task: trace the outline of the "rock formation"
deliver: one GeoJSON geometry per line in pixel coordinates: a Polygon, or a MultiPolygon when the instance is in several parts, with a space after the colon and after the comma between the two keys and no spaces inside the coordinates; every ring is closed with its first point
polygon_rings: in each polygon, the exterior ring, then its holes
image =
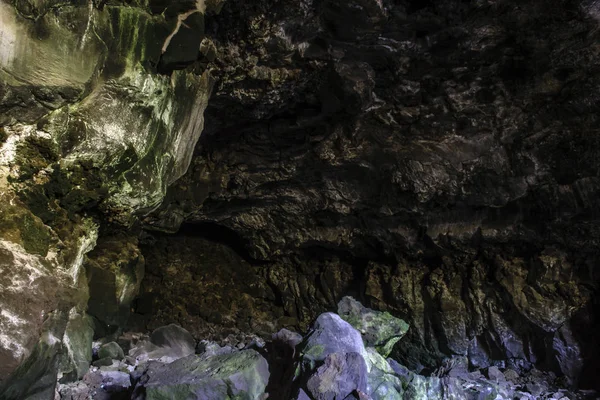
{"type": "MultiPolygon", "coordinates": [[[[136,235],[131,233],[139,214],[146,213],[160,204],[168,186],[185,172],[203,126],[203,115],[213,82],[207,70],[173,71],[181,48],[170,49],[184,30],[176,31],[178,16],[185,8],[201,23],[205,9],[198,10],[183,4],[174,8],[136,4],[125,5],[119,2],[95,2],[90,0],[69,2],[49,1],[24,1],[0,2],[0,130],[0,196],[2,289],[0,326],[2,334],[0,381],[15,373],[5,389],[5,396],[22,398],[24,389],[32,393],[53,392],[56,375],[73,371],[68,365],[78,357],[71,345],[76,339],[70,335],[69,325],[85,326],[88,298],[99,291],[116,303],[107,322],[126,321],[117,315],[137,293],[143,270],[143,257],[136,252],[136,235]],[[93,249],[88,266],[84,272],[85,255],[93,249]],[[173,72],[168,75],[157,73],[159,67],[173,72]],[[57,360],[66,350],[66,362],[57,360]],[[41,387],[29,387],[32,381],[38,381],[41,387]]],[[[189,28],[200,42],[203,29],[194,26],[189,28]]],[[[74,335],[83,335],[81,328],[73,329],[74,335]]]]}
{"type": "MultiPolygon", "coordinates": [[[[474,368],[501,363],[519,369],[537,365],[564,374],[572,384],[594,385],[598,348],[590,332],[598,327],[598,232],[597,227],[599,142],[595,130],[597,110],[595,83],[598,78],[593,47],[598,25],[594,4],[573,1],[541,2],[381,2],[364,0],[346,1],[226,3],[221,13],[208,21],[207,30],[215,42],[218,83],[207,108],[207,124],[188,173],[170,189],[163,205],[150,216],[147,227],[165,231],[179,231],[186,242],[191,234],[228,244],[255,267],[257,286],[266,279],[280,309],[270,314],[282,324],[303,325],[350,293],[406,319],[412,327],[394,355],[411,368],[426,372],[437,368],[446,356],[466,355],[474,368]]],[[[152,252],[156,265],[175,261],[152,252]]],[[[265,316],[256,311],[254,321],[260,325],[265,316]]],[[[181,321],[197,314],[182,311],[181,321]]],[[[177,239],[156,236],[165,244],[177,239]]]]}
{"type": "Polygon", "coordinates": [[[374,336],[384,341],[399,337],[405,333],[406,323],[385,313],[365,308],[354,299],[345,296],[339,304],[339,312],[352,323],[346,321],[339,315],[329,312],[319,316],[304,337],[284,329],[274,335],[267,343],[260,341],[234,347],[203,341],[196,346],[197,354],[180,352],[182,346],[194,349],[192,336],[177,325],[161,326],[145,341],[140,334],[129,333],[116,339],[127,347],[129,356],[124,356],[119,344],[112,342],[103,344],[98,351],[99,358],[80,381],[59,385],[58,392],[61,399],[72,400],[88,398],[101,399],[148,399],[251,400],[274,399],[298,400],[323,399],[367,400],[488,399],[586,399],[586,392],[569,392],[555,388],[556,376],[550,373],[543,373],[534,369],[522,378],[513,370],[507,369],[503,372],[496,367],[487,368],[483,374],[479,371],[468,372],[466,357],[454,357],[430,377],[416,374],[370,345],[374,336]],[[115,350],[107,362],[100,363],[107,348],[115,350]],[[365,321],[372,323],[369,328],[365,328],[365,321]],[[149,347],[156,349],[147,353],[149,347]]]}
{"type": "MultiPolygon", "coordinates": [[[[429,378],[459,359],[465,369],[485,371],[492,382],[500,369],[526,377],[537,371],[560,376],[566,388],[598,389],[600,347],[595,334],[600,326],[599,274],[600,140],[598,135],[600,6],[593,0],[427,0],[257,0],[253,1],[193,0],[0,0],[0,277],[0,399],[52,399],[57,385],[85,378],[92,359],[91,340],[103,338],[112,343],[126,331],[144,332],[177,322],[194,338],[234,344],[256,335],[265,338],[282,328],[302,332],[323,312],[336,310],[339,299],[351,294],[367,306],[409,323],[382,341],[367,319],[360,326],[366,344],[397,361],[412,381],[429,378]]],[[[300,389],[309,397],[338,366],[352,363],[357,393],[369,384],[369,356],[361,350],[319,359],[300,389]]],[[[363,306],[348,302],[338,313],[345,317],[363,306]]],[[[391,363],[380,375],[404,379],[391,363]]],[[[208,368],[197,360],[182,369],[208,368]]],[[[109,377],[123,387],[122,375],[109,377]]],[[[249,364],[259,361],[248,351],[249,364]]]]}

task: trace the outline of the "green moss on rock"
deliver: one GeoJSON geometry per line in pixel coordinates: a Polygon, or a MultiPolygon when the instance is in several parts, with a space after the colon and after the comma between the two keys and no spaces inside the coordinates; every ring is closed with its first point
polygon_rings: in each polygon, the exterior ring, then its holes
{"type": "Polygon", "coordinates": [[[19,175],[18,180],[25,181],[30,179],[41,170],[58,160],[58,153],[55,143],[51,140],[43,137],[35,136],[29,136],[17,146],[15,162],[19,167],[19,175]]]}
{"type": "Polygon", "coordinates": [[[408,330],[409,326],[406,322],[393,316],[387,312],[383,312],[375,311],[365,307],[351,297],[344,297],[338,304],[338,312],[341,317],[359,331],[362,336],[366,346],[372,346],[381,354],[386,357],[390,354],[395,344],[405,335],[408,330]]]}
{"type": "Polygon", "coordinates": [[[147,372],[149,379],[145,386],[147,400],[154,400],[204,398],[231,400],[255,400],[261,398],[265,391],[269,376],[268,365],[265,359],[254,350],[245,350],[238,352],[217,356],[207,359],[195,356],[186,357],[168,365],[159,366],[152,368],[147,372]]]}
{"type": "Polygon", "coordinates": [[[23,246],[27,252],[34,254],[38,254],[44,257],[48,254],[48,252],[52,238],[46,226],[38,219],[29,214],[25,214],[22,219],[21,232],[21,237],[23,242],[23,246]]]}
{"type": "Polygon", "coordinates": [[[303,351],[303,355],[305,355],[315,359],[319,359],[323,358],[324,350],[325,352],[325,347],[322,345],[315,345],[307,348],[303,351]]]}

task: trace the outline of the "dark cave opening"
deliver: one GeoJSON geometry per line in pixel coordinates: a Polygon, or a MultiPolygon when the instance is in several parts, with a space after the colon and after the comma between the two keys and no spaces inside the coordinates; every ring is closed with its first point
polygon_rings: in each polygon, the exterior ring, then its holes
{"type": "Polygon", "coordinates": [[[198,223],[189,223],[183,224],[175,235],[180,236],[198,237],[206,240],[224,245],[230,248],[241,257],[250,264],[259,265],[266,263],[266,261],[256,259],[252,257],[249,251],[249,242],[241,236],[238,232],[219,223],[207,222],[202,222],[198,223]]]}

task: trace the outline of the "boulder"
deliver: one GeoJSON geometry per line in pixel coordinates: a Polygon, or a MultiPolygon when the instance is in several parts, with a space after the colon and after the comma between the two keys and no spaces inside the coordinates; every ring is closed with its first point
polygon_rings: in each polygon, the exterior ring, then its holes
{"type": "Polygon", "coordinates": [[[67,355],[66,359],[61,366],[61,370],[63,377],[68,377],[72,379],[81,379],[88,371],[92,358],[92,343],[94,331],[91,319],[88,315],[79,313],[74,308],[70,313],[63,340],[67,351],[67,355]]]}
{"type": "Polygon", "coordinates": [[[298,393],[295,397],[294,395],[294,400],[311,400],[311,399],[306,393],[303,389],[299,389],[298,393]]]}
{"type": "Polygon", "coordinates": [[[552,342],[552,348],[556,359],[560,367],[561,371],[567,378],[571,386],[577,386],[579,378],[584,366],[584,359],[582,350],[580,345],[575,338],[575,334],[567,323],[559,328],[554,334],[552,342]]]}
{"type": "Polygon", "coordinates": [[[349,324],[337,315],[332,313],[324,313],[319,316],[313,325],[311,331],[300,346],[300,353],[304,359],[312,362],[325,360],[328,355],[334,353],[357,353],[365,358],[367,353],[360,333],[349,324]]]}
{"type": "Polygon", "coordinates": [[[488,378],[492,381],[497,382],[506,382],[506,378],[504,374],[495,366],[489,366],[491,367],[487,368],[486,374],[488,378]]]}
{"type": "Polygon", "coordinates": [[[57,391],[61,400],[86,400],[90,399],[99,400],[124,400],[130,398],[131,384],[131,379],[129,373],[117,371],[90,370],[83,378],[83,380],[67,384],[60,384],[57,391]]]}
{"type": "Polygon", "coordinates": [[[195,341],[189,332],[176,324],[171,324],[169,325],[158,328],[152,332],[150,339],[151,342],[156,345],[162,347],[169,347],[174,350],[185,356],[193,353],[195,346],[195,341]]]}
{"type": "MultiPolygon", "coordinates": [[[[334,313],[324,313],[318,317],[309,333],[297,347],[297,351],[301,357],[296,370],[296,394],[295,398],[336,399],[370,398],[374,400],[385,399],[401,399],[402,389],[402,381],[394,375],[394,371],[385,359],[372,347],[366,348],[361,335],[353,326],[334,313]]],[[[286,337],[285,333],[281,333],[280,337],[286,337]]]]}
{"type": "Polygon", "coordinates": [[[309,379],[306,386],[310,394],[317,400],[327,400],[344,399],[353,394],[359,391],[366,392],[367,388],[367,366],[363,357],[357,353],[331,353],[325,358],[324,362],[309,379]]]}
{"type": "Polygon", "coordinates": [[[302,335],[296,332],[291,331],[284,328],[272,335],[272,341],[278,345],[292,349],[290,350],[295,350],[296,346],[302,341],[302,335]]]}
{"type": "Polygon", "coordinates": [[[142,341],[135,347],[129,351],[129,356],[133,357],[139,362],[150,360],[159,360],[166,363],[169,363],[181,358],[186,357],[195,353],[195,341],[189,332],[177,325],[173,324],[161,327],[152,332],[149,341],[142,341]]]}
{"type": "Polygon", "coordinates": [[[217,343],[205,340],[201,340],[196,347],[196,353],[200,355],[205,358],[211,357],[219,355],[228,354],[232,353],[236,350],[230,346],[221,346],[217,343]]]}
{"type": "Polygon", "coordinates": [[[151,363],[140,379],[133,396],[133,400],[152,399],[186,400],[191,398],[199,400],[229,399],[244,400],[258,400],[264,395],[269,378],[269,370],[267,361],[258,353],[253,350],[244,350],[232,353],[205,358],[194,355],[182,358],[169,364],[159,363],[151,363]]]}
{"type": "Polygon", "coordinates": [[[91,398],[90,387],[82,381],[79,381],[74,383],[66,385],[59,385],[58,392],[61,400],[86,400],[91,398]]]}
{"type": "Polygon", "coordinates": [[[40,339],[35,345],[30,355],[12,374],[0,387],[0,399],[5,400],[53,400],[54,396],[61,358],[62,344],[61,338],[64,333],[68,317],[65,313],[55,311],[44,323],[44,330],[40,339]]]}
{"type": "Polygon", "coordinates": [[[406,322],[393,316],[387,312],[383,312],[375,311],[365,307],[352,297],[346,296],[338,303],[338,314],[360,332],[366,345],[374,347],[384,356],[388,356],[394,345],[407,333],[409,326],[406,322]]]}
{"type": "Polygon", "coordinates": [[[369,369],[367,387],[367,391],[373,400],[401,400],[403,391],[402,381],[398,377],[394,375],[394,371],[387,360],[373,348],[366,348],[368,356],[366,360],[369,369]]]}
{"type": "Polygon", "coordinates": [[[506,369],[503,374],[504,374],[505,379],[509,381],[515,382],[519,379],[519,375],[515,370],[511,369],[506,369]]]}
{"type": "Polygon", "coordinates": [[[125,358],[124,352],[120,346],[115,342],[110,342],[101,346],[99,350],[98,355],[100,359],[107,358],[118,360],[121,360],[125,358]]]}
{"type": "Polygon", "coordinates": [[[121,393],[126,392],[130,389],[131,385],[130,375],[128,373],[120,371],[100,371],[100,375],[102,379],[102,389],[109,393],[121,393]]]}

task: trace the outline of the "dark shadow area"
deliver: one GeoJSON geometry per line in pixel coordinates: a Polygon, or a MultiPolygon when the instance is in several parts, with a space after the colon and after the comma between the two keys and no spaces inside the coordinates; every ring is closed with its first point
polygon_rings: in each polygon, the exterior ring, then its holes
{"type": "Polygon", "coordinates": [[[583,389],[589,389],[600,390],[600,341],[598,338],[598,332],[600,332],[600,293],[596,292],[592,300],[583,308],[574,315],[570,322],[570,326],[573,332],[574,337],[582,348],[583,362],[579,383],[579,387],[583,389]]]}
{"type": "Polygon", "coordinates": [[[221,244],[230,248],[248,263],[255,265],[264,265],[269,262],[257,260],[251,256],[248,250],[249,242],[239,234],[233,230],[217,223],[207,222],[202,223],[189,223],[183,224],[175,236],[184,236],[201,238],[212,242],[221,244]]]}

